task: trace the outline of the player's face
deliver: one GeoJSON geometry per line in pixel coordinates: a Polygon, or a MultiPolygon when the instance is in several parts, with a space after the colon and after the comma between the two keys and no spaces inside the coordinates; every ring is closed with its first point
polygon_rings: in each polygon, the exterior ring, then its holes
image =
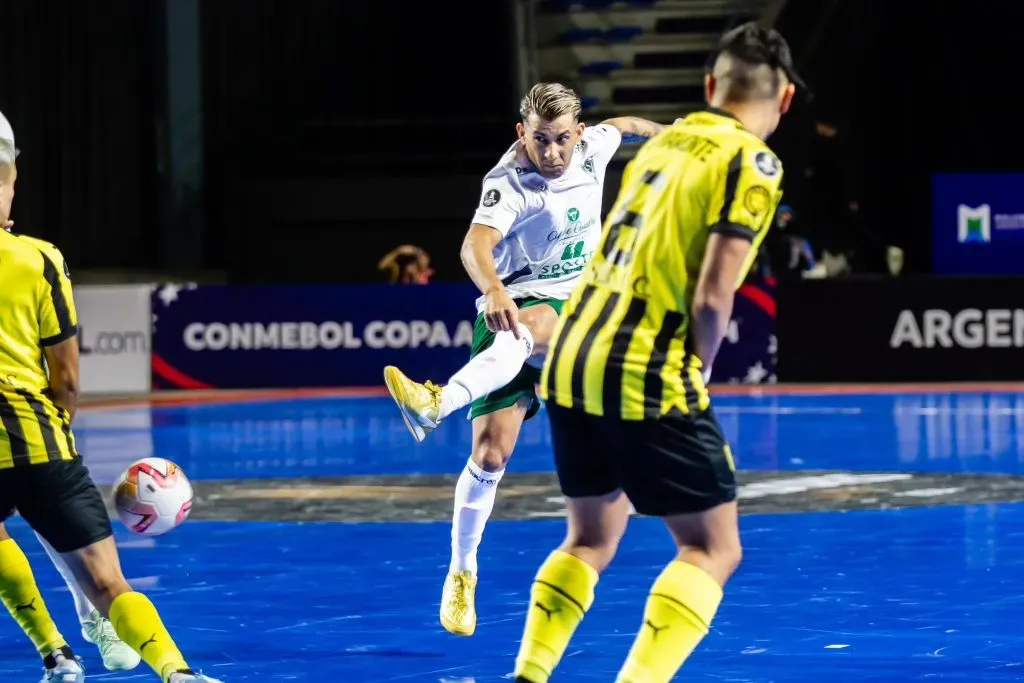
{"type": "Polygon", "coordinates": [[[9,220],[15,191],[15,184],[17,177],[17,169],[15,164],[0,164],[0,227],[9,220]]]}
{"type": "Polygon", "coordinates": [[[558,178],[568,169],[575,147],[584,131],[584,124],[576,121],[570,113],[552,120],[542,119],[535,114],[531,114],[525,123],[517,123],[517,131],[531,161],[542,176],[549,178],[558,178]]]}

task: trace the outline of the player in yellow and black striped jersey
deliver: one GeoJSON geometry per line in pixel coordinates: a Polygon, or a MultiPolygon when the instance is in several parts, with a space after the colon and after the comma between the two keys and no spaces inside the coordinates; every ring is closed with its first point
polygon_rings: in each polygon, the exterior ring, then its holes
{"type": "Polygon", "coordinates": [[[73,460],[77,455],[71,430],[71,416],[68,410],[56,403],[44,362],[44,350],[73,338],[77,333],[78,321],[64,259],[52,244],[0,231],[0,307],[0,319],[6,322],[0,349],[0,470],[62,460],[73,460]]]}
{"type": "MultiPolygon", "coordinates": [[[[0,522],[17,512],[54,551],[102,617],[110,622],[120,639],[138,655],[131,667],[143,658],[165,683],[219,683],[213,679],[191,671],[151,603],[143,594],[133,591],[123,576],[104,500],[77,452],[71,428],[78,392],[78,326],[68,269],[59,251],[49,243],[11,233],[9,220],[17,173],[12,129],[0,113],[0,244],[0,522]]],[[[0,523],[0,601],[32,640],[44,662],[45,680],[79,683],[85,679],[83,669],[49,615],[25,555],[0,523]]]]}
{"type": "Polygon", "coordinates": [[[709,239],[717,234],[749,243],[735,286],[746,277],[780,200],[781,165],[765,144],[728,111],[711,108],[684,118],[643,147],[626,170],[619,199],[611,211],[602,242],[591,267],[565,307],[564,322],[556,331],[540,390],[549,403],[595,415],[631,420],[658,419],[675,409],[684,414],[699,413],[711,404],[702,379],[702,360],[687,337],[691,326],[688,304],[692,304],[709,239]]]}
{"type": "Polygon", "coordinates": [[[776,32],[749,23],[725,34],[706,78],[707,109],[681,119],[646,143],[627,167],[618,198],[607,219],[601,244],[563,311],[553,336],[541,379],[541,394],[547,401],[556,466],[569,513],[568,538],[544,563],[536,578],[515,674],[519,682],[546,683],[592,600],[598,576],[614,555],[632,506],[640,513],[663,518],[675,540],[678,554],[653,585],[644,613],[643,624],[617,680],[621,683],[667,683],[704,636],[721,600],[723,586],[740,561],[734,465],[730,449],[712,412],[704,375],[715,357],[730,317],[734,294],[750,268],[781,198],[782,166],[765,142],[789,107],[799,82],[785,40],[776,32]]]}

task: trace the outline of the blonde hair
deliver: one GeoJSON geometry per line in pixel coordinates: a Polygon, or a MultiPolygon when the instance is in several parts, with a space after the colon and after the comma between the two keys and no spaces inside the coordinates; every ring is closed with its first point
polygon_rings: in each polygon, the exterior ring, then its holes
{"type": "Polygon", "coordinates": [[[574,121],[578,121],[582,111],[582,105],[579,97],[573,90],[559,83],[538,83],[531,88],[521,101],[520,114],[525,123],[531,114],[536,114],[540,119],[550,121],[570,113],[574,121]]]}
{"type": "Polygon", "coordinates": [[[378,269],[387,274],[390,284],[397,284],[403,278],[404,272],[411,265],[415,264],[425,253],[422,249],[413,245],[401,245],[384,256],[378,263],[378,269]]]}

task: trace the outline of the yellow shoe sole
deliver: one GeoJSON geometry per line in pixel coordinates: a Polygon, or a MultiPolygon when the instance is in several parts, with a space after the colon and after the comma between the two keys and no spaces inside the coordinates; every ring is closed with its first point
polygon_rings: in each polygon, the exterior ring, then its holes
{"type": "Polygon", "coordinates": [[[440,621],[445,630],[454,635],[467,637],[472,636],[475,632],[475,622],[471,625],[467,627],[460,626],[449,620],[442,614],[440,617],[440,621]]]}
{"type": "Polygon", "coordinates": [[[426,433],[421,426],[416,423],[405,408],[408,398],[403,388],[403,382],[406,378],[397,367],[391,366],[387,366],[384,370],[384,377],[386,386],[391,396],[399,408],[405,423],[407,427],[413,436],[416,442],[421,442],[426,438],[426,433]]]}

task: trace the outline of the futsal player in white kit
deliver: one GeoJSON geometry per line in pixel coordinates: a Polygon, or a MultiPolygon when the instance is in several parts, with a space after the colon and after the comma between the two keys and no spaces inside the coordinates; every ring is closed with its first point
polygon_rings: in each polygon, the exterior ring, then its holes
{"type": "Polygon", "coordinates": [[[442,595],[440,619],[444,628],[455,635],[473,635],[476,625],[477,552],[500,482],[522,426],[541,407],[535,389],[556,319],[602,236],[601,210],[605,170],[626,135],[647,139],[664,129],[662,125],[634,117],[613,118],[588,128],[580,120],[582,105],[574,91],[558,83],[537,83],[520,102],[521,122],[516,125],[519,139],[484,178],[481,199],[460,252],[468,274],[480,290],[470,361],[443,385],[415,382],[392,365],[384,369],[385,382],[415,440],[421,441],[448,416],[469,404],[473,427],[472,454],[456,485],[452,533],[452,556],[442,595]]]}

